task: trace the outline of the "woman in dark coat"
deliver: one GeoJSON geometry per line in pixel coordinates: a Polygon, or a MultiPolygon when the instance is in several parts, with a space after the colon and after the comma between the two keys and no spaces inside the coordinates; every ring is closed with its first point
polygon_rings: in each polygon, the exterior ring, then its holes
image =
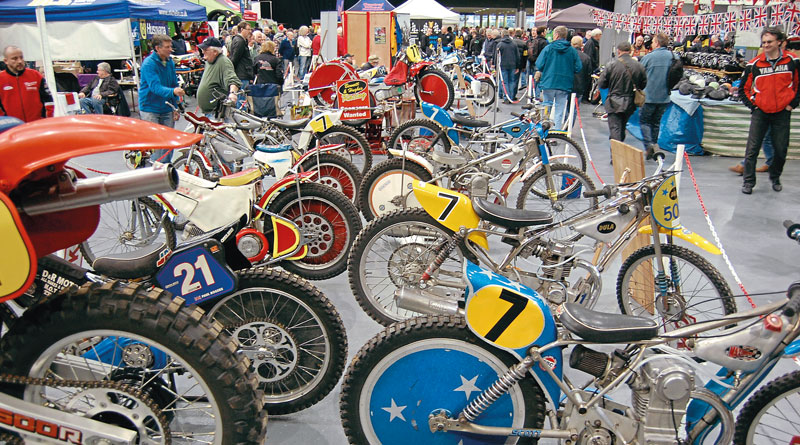
{"type": "Polygon", "coordinates": [[[281,62],[275,55],[276,44],[272,41],[266,41],[261,47],[259,55],[254,60],[254,72],[256,76],[254,91],[258,92],[253,95],[253,102],[255,114],[262,117],[277,117],[277,112],[276,103],[280,96],[284,77],[281,62]],[[262,87],[267,85],[274,85],[274,87],[262,87]],[[260,96],[255,94],[269,94],[265,96],[260,96]]]}

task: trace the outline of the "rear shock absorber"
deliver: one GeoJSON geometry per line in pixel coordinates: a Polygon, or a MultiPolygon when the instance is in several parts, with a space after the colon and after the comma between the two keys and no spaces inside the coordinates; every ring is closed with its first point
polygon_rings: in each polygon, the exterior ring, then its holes
{"type": "Polygon", "coordinates": [[[514,365],[503,375],[498,378],[495,382],[468,405],[461,413],[459,417],[462,417],[473,423],[485,410],[506,393],[512,386],[525,377],[528,371],[536,361],[529,355],[520,362],[514,365]]]}
{"type": "Polygon", "coordinates": [[[450,254],[464,239],[464,233],[460,231],[454,234],[449,241],[441,246],[441,249],[431,264],[430,264],[421,277],[420,282],[422,283],[427,281],[431,278],[433,273],[440,267],[450,254]]]}

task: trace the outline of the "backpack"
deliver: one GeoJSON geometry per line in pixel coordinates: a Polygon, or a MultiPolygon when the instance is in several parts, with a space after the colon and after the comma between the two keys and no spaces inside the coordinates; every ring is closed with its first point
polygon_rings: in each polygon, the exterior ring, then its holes
{"type": "Polygon", "coordinates": [[[682,61],[680,57],[672,53],[673,59],[667,73],[667,86],[670,91],[676,86],[683,76],[684,69],[682,61]]]}

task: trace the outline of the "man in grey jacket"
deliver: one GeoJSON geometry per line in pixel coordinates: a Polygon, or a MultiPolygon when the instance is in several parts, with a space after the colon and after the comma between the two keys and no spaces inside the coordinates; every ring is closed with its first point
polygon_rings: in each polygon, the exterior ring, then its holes
{"type": "Polygon", "coordinates": [[[640,123],[647,159],[653,159],[655,153],[658,148],[658,139],[661,119],[670,101],[670,93],[668,85],[668,72],[673,60],[676,56],[669,50],[669,37],[663,33],[658,33],[652,41],[653,51],[643,57],[641,63],[644,67],[647,75],[646,100],[640,111],[640,123]]]}

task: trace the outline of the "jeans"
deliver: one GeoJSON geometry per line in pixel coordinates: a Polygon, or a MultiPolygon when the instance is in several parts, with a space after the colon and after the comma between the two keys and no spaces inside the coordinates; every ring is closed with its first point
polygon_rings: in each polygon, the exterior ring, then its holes
{"type": "Polygon", "coordinates": [[[779,180],[785,163],[789,140],[791,112],[784,110],[774,113],[766,113],[756,108],[751,115],[751,122],[747,142],[743,178],[744,184],[755,185],[756,181],[755,171],[757,158],[767,131],[771,130],[771,137],[774,150],[773,160],[769,168],[769,178],[773,183],[779,180]]]}
{"type": "Polygon", "coordinates": [[[642,132],[643,142],[645,150],[653,144],[657,145],[659,135],[661,119],[669,103],[645,103],[640,110],[640,127],[642,132]]]}
{"type": "MultiPolygon", "coordinates": [[[[773,160],[774,154],[774,148],[772,140],[771,132],[773,131],[769,127],[763,139],[762,145],[763,151],[766,158],[766,162],[765,162],[767,166],[771,165],[773,160]]],[[[744,165],[745,161],[744,162],[744,158],[741,162],[742,165],[744,165]]]]}
{"type": "Polygon", "coordinates": [[[301,81],[304,77],[309,67],[311,56],[298,56],[298,76],[301,81]]]}
{"type": "Polygon", "coordinates": [[[552,89],[542,90],[542,98],[543,102],[548,102],[552,104],[553,110],[552,114],[553,116],[554,128],[561,129],[565,118],[566,108],[568,104],[570,96],[570,92],[562,90],[552,89]]]}
{"type": "Polygon", "coordinates": [[[88,114],[103,114],[103,106],[105,102],[103,99],[99,100],[92,97],[85,97],[80,100],[80,104],[81,110],[88,114]]]}
{"type": "MultiPolygon", "coordinates": [[[[172,111],[164,113],[153,113],[140,110],[139,113],[141,121],[142,120],[174,128],[173,112],[172,111]]],[[[169,150],[163,149],[155,149],[151,155],[151,161],[156,161],[166,163],[171,162],[171,157],[166,155],[169,150]]]]}
{"type": "Polygon", "coordinates": [[[500,92],[502,96],[509,100],[514,100],[516,91],[514,84],[515,80],[514,68],[511,69],[501,69],[502,80],[502,84],[500,92]]]}

